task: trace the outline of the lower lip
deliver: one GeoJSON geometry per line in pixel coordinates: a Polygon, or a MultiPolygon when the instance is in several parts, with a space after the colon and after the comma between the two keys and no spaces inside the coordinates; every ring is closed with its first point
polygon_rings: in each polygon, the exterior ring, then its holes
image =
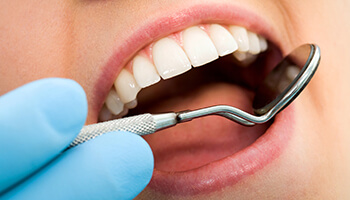
{"type": "Polygon", "coordinates": [[[280,156],[292,137],[294,124],[295,122],[293,105],[290,105],[289,107],[275,117],[275,120],[263,135],[251,145],[237,153],[218,161],[209,164],[196,169],[183,172],[164,172],[156,170],[155,168],[153,176],[148,188],[166,195],[185,196],[189,196],[201,194],[207,194],[221,189],[227,186],[231,186],[237,183],[244,178],[255,173],[280,156]]]}

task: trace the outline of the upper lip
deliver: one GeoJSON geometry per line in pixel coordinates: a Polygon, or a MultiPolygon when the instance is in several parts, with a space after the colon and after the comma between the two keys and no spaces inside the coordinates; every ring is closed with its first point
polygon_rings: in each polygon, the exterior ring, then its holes
{"type": "Polygon", "coordinates": [[[106,63],[101,69],[100,74],[94,88],[94,96],[96,97],[93,103],[92,107],[96,116],[94,120],[96,123],[98,112],[101,108],[108,93],[120,71],[126,64],[139,50],[160,38],[193,25],[204,23],[216,23],[238,25],[245,27],[250,30],[265,37],[268,40],[278,47],[284,53],[281,36],[276,30],[276,28],[269,24],[267,20],[251,11],[246,8],[242,8],[236,5],[220,4],[221,3],[209,4],[193,5],[184,9],[177,10],[170,14],[166,13],[162,13],[163,15],[156,17],[152,21],[140,22],[140,26],[123,41],[114,48],[115,52],[107,59],[106,63]]]}

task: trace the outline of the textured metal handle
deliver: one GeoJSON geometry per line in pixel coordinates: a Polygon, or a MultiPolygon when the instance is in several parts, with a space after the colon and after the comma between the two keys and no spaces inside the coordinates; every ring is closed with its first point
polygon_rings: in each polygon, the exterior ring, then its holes
{"type": "Polygon", "coordinates": [[[75,139],[68,148],[70,148],[89,140],[94,138],[105,133],[113,131],[126,131],[134,133],[140,135],[144,135],[153,133],[157,130],[156,127],[156,122],[151,114],[144,114],[136,116],[115,120],[84,126],[81,131],[75,139]]]}

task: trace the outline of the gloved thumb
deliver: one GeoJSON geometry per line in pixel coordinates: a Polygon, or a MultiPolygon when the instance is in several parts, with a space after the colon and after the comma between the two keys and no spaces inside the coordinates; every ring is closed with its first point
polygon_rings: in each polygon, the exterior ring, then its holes
{"type": "Polygon", "coordinates": [[[138,195],[148,184],[152,176],[154,164],[153,155],[149,145],[139,136],[135,134],[127,132],[109,132],[68,150],[43,170],[4,196],[4,198],[25,199],[122,199],[132,199],[138,195]]]}
{"type": "Polygon", "coordinates": [[[79,132],[85,121],[87,114],[87,103],[85,93],[81,86],[76,82],[72,80],[57,78],[49,78],[35,81],[14,90],[0,97],[0,182],[0,193],[27,177],[40,168],[56,156],[69,145],[79,132]]]}

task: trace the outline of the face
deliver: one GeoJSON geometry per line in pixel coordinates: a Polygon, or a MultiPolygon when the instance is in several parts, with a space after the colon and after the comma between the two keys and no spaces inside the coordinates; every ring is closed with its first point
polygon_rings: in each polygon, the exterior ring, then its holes
{"type": "Polygon", "coordinates": [[[80,83],[86,92],[89,106],[88,124],[124,116],[127,110],[131,113],[178,111],[220,104],[234,105],[250,113],[254,93],[252,88],[256,87],[270,66],[279,58],[303,43],[316,43],[321,47],[322,59],[315,77],[299,97],[286,109],[277,115],[273,121],[263,125],[248,128],[219,117],[206,117],[145,137],[153,150],[155,158],[155,170],[151,183],[137,198],[142,199],[284,199],[348,199],[350,195],[348,188],[350,182],[349,129],[350,74],[349,37],[350,2],[345,0],[334,1],[240,0],[173,0],[153,1],[147,0],[101,1],[97,0],[61,1],[24,1],[0,1],[0,64],[0,95],[34,80],[47,77],[63,77],[73,79],[80,83]],[[134,110],[135,99],[140,102],[134,110]]]}

